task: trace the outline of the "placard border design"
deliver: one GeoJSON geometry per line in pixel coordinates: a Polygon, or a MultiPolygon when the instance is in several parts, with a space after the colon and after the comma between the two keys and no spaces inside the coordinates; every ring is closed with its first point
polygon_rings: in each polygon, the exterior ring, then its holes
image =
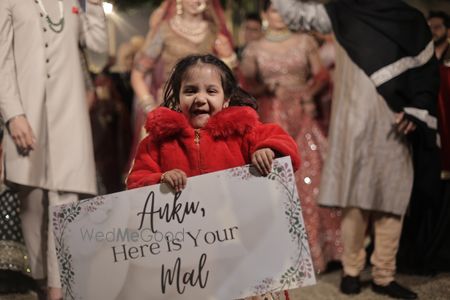
{"type": "MultiPolygon", "coordinates": [[[[286,194],[286,199],[284,203],[286,217],[289,223],[289,233],[293,242],[297,244],[298,255],[291,258],[292,264],[282,275],[278,282],[273,278],[264,278],[252,288],[254,294],[262,295],[267,294],[277,293],[290,288],[290,286],[297,283],[301,285],[304,281],[315,277],[308,243],[306,229],[302,224],[302,211],[296,185],[294,171],[293,173],[291,161],[282,162],[275,160],[273,164],[272,172],[268,174],[267,178],[278,183],[277,188],[286,194]]],[[[238,177],[242,180],[248,180],[257,174],[256,169],[252,166],[248,166],[244,168],[242,167],[233,168],[228,170],[228,174],[232,177],[238,177]]]]}

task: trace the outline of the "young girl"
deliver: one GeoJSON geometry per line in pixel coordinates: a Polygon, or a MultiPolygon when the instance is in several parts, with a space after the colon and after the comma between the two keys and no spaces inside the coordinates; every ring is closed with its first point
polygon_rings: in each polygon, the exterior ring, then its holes
{"type": "Polygon", "coordinates": [[[296,143],[280,126],[273,124],[263,124],[258,120],[255,101],[251,96],[238,87],[237,82],[231,70],[219,59],[212,55],[192,55],[184,58],[177,63],[165,87],[163,107],[158,108],[148,114],[146,126],[149,135],[140,143],[133,166],[127,180],[127,185],[129,189],[160,183],[167,183],[177,192],[184,188],[188,177],[239,166],[252,163],[262,175],[267,175],[271,169],[272,162],[275,157],[290,156],[296,171],[300,161],[296,143]]]}

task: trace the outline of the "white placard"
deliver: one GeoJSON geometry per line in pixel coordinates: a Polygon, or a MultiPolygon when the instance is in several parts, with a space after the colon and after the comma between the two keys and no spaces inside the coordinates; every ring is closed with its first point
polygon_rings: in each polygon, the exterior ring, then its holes
{"type": "Polygon", "coordinates": [[[315,284],[315,278],[290,158],[286,157],[275,161],[272,173],[266,177],[258,176],[252,167],[245,166],[189,178],[186,189],[177,194],[172,193],[166,185],[156,185],[84,200],[74,204],[58,206],[53,211],[53,222],[62,283],[66,299],[101,300],[121,299],[125,300],[192,299],[234,299],[315,284]]]}

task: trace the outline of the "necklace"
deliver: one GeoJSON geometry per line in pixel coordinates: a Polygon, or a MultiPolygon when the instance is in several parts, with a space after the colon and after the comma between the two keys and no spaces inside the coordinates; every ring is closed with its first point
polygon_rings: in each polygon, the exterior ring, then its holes
{"type": "Polygon", "coordinates": [[[55,22],[51,19],[42,2],[42,0],[37,0],[37,4],[38,3],[43,14],[48,24],[50,29],[56,33],[59,33],[63,31],[64,27],[64,11],[63,0],[58,0],[59,12],[59,21],[55,22]]]}
{"type": "Polygon", "coordinates": [[[173,29],[187,38],[195,42],[201,41],[203,38],[206,32],[207,27],[207,23],[205,22],[201,22],[200,24],[196,24],[194,25],[184,21],[181,17],[177,15],[170,20],[170,23],[173,29]]]}
{"type": "Polygon", "coordinates": [[[289,30],[287,29],[285,30],[278,31],[272,30],[268,30],[265,35],[265,38],[270,41],[273,42],[280,42],[286,40],[291,37],[293,33],[289,30]]]}

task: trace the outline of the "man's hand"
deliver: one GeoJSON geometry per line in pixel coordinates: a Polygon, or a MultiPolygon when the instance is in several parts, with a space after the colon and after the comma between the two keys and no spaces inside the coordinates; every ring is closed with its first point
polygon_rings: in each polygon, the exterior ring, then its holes
{"type": "Polygon", "coordinates": [[[185,172],[181,170],[177,169],[173,169],[162,174],[161,179],[161,183],[166,183],[170,185],[175,191],[175,192],[179,192],[185,188],[186,186],[187,180],[187,176],[185,172]]]}
{"type": "Polygon", "coordinates": [[[416,129],[416,125],[411,121],[406,118],[404,112],[402,112],[396,114],[395,125],[397,129],[397,131],[406,135],[412,132],[416,129]]]}
{"type": "Polygon", "coordinates": [[[252,163],[258,170],[263,176],[266,176],[271,172],[272,168],[272,163],[275,156],[275,153],[269,148],[263,148],[256,151],[252,154],[252,163]]]}
{"type": "Polygon", "coordinates": [[[28,155],[30,151],[34,150],[36,145],[36,139],[33,132],[31,127],[28,121],[24,115],[21,115],[14,117],[8,121],[7,126],[10,134],[14,142],[17,147],[20,154],[26,156],[28,155]]]}

